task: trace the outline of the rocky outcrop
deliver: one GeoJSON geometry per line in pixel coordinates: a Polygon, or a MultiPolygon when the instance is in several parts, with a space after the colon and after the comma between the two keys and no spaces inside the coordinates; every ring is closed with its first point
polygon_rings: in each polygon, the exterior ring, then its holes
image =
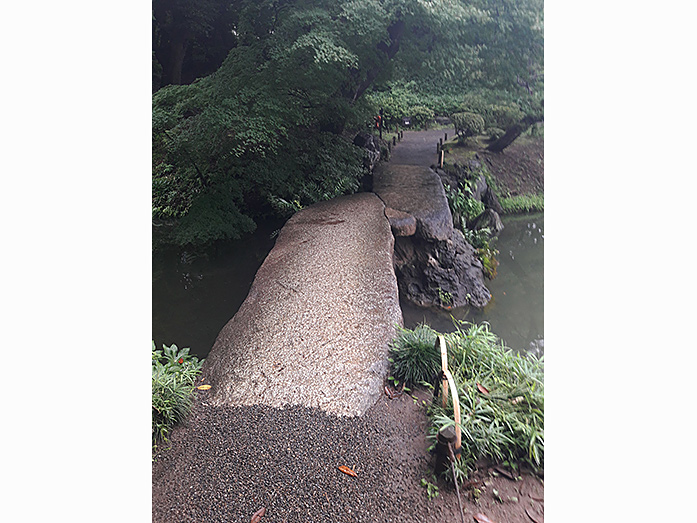
{"type": "Polygon", "coordinates": [[[455,229],[450,239],[441,241],[429,241],[413,237],[395,239],[395,270],[399,284],[400,293],[414,303],[421,306],[431,306],[436,305],[447,308],[469,305],[482,308],[489,302],[491,296],[484,283],[483,268],[474,248],[466,242],[461,232],[455,229]]]}
{"type": "Polygon", "coordinates": [[[388,345],[395,335],[395,326],[403,324],[393,264],[393,238],[383,204],[375,194],[359,193],[315,204],[295,214],[282,229],[273,248],[258,271],[247,298],[233,318],[222,329],[203,367],[203,378],[212,385],[208,402],[214,405],[266,405],[276,407],[295,405],[318,408],[335,415],[360,415],[374,403],[381,392],[387,368],[388,345]]]}
{"type": "Polygon", "coordinates": [[[389,149],[387,142],[367,132],[361,132],[354,137],[353,144],[364,149],[365,150],[364,165],[371,173],[381,159],[385,160],[383,151],[388,151],[389,149]]]}
{"type": "Polygon", "coordinates": [[[386,203],[386,212],[396,237],[394,263],[401,296],[421,306],[440,306],[446,308],[468,305],[483,307],[490,299],[490,294],[484,283],[483,269],[476,252],[465,240],[461,232],[453,228],[452,217],[440,177],[427,166],[391,164],[379,164],[374,173],[374,192],[386,203]],[[415,221],[415,228],[407,227],[410,217],[415,221]]]}

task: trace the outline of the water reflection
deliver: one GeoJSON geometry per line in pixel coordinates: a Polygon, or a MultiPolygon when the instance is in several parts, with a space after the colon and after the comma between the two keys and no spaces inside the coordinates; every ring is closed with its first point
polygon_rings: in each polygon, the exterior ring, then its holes
{"type": "Polygon", "coordinates": [[[544,213],[503,217],[505,227],[494,246],[499,250],[498,276],[486,284],[492,295],[492,301],[483,309],[458,308],[448,312],[421,308],[402,302],[402,308],[406,327],[412,328],[420,322],[425,322],[440,332],[451,332],[455,330],[451,318],[475,322],[488,321],[493,332],[503,339],[506,345],[515,350],[532,352],[539,356],[544,355],[544,213]]]}
{"type": "Polygon", "coordinates": [[[255,234],[245,240],[221,242],[202,251],[169,247],[159,249],[153,253],[152,308],[152,336],[157,346],[175,344],[179,347],[191,347],[191,353],[203,358],[208,354],[219,332],[237,311],[246,297],[256,273],[273,246],[275,240],[270,237],[272,232],[281,227],[283,222],[261,224],[255,234]]]}

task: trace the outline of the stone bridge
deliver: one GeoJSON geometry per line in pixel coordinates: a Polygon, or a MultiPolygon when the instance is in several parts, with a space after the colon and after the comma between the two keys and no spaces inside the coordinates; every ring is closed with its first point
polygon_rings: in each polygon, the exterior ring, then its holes
{"type": "Polygon", "coordinates": [[[389,345],[402,321],[398,293],[411,291],[428,301],[440,288],[447,289],[458,305],[468,300],[485,303],[489,296],[471,247],[453,232],[451,215],[440,178],[428,165],[436,160],[435,144],[444,131],[406,132],[403,141],[394,149],[391,161],[375,167],[373,193],[360,193],[319,203],[296,213],[281,230],[274,247],[262,265],[241,308],[221,331],[203,367],[203,378],[212,385],[209,403],[216,406],[261,404],[276,407],[295,405],[318,408],[330,414],[356,416],[364,413],[382,392],[389,345]],[[406,282],[399,287],[394,269],[403,274],[406,282]],[[460,267],[447,266],[445,259],[460,260],[460,267]],[[431,275],[431,282],[422,278],[423,271],[431,275]]]}

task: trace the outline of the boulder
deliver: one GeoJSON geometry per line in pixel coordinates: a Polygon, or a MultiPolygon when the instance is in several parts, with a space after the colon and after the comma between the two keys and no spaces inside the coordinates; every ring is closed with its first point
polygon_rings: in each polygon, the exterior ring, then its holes
{"type": "Polygon", "coordinates": [[[387,207],[385,210],[385,214],[389,221],[394,237],[403,236],[413,236],[416,232],[416,219],[411,214],[387,207]]]}

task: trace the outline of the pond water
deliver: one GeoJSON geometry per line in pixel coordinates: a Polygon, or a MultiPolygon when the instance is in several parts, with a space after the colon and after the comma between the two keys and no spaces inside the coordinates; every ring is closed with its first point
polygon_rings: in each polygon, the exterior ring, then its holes
{"type": "MultiPolygon", "coordinates": [[[[282,226],[283,222],[260,224],[255,234],[245,240],[221,242],[201,252],[188,251],[177,248],[162,248],[153,252],[152,285],[152,335],[157,347],[174,343],[179,347],[191,347],[191,353],[201,358],[207,356],[219,332],[237,311],[246,297],[257,271],[275,243],[271,234],[282,226]]],[[[423,309],[407,303],[401,303],[406,327],[411,328],[424,321],[440,332],[449,332],[455,329],[451,317],[474,322],[489,321],[492,330],[512,349],[543,354],[544,335],[543,314],[543,261],[544,215],[540,213],[502,218],[505,226],[494,246],[500,251],[499,258],[498,277],[486,283],[494,298],[483,310],[460,308],[447,312],[435,309],[423,309]]]]}
{"type": "Polygon", "coordinates": [[[282,226],[283,222],[260,223],[254,234],[244,240],[219,242],[199,252],[173,247],[160,248],[153,252],[152,281],[152,336],[157,348],[174,343],[180,348],[190,347],[190,353],[202,358],[206,356],[212,347],[219,332],[238,310],[248,293],[256,273],[275,243],[271,235],[282,226]]]}
{"type": "Polygon", "coordinates": [[[499,264],[497,277],[485,283],[492,294],[491,302],[481,310],[465,307],[446,312],[439,309],[426,309],[402,302],[405,327],[412,328],[423,321],[439,332],[451,332],[455,330],[452,318],[479,323],[486,320],[490,325],[492,332],[499,336],[509,348],[519,351],[529,351],[541,356],[544,351],[544,213],[534,213],[525,215],[503,216],[504,227],[494,245],[499,251],[499,264]]]}

